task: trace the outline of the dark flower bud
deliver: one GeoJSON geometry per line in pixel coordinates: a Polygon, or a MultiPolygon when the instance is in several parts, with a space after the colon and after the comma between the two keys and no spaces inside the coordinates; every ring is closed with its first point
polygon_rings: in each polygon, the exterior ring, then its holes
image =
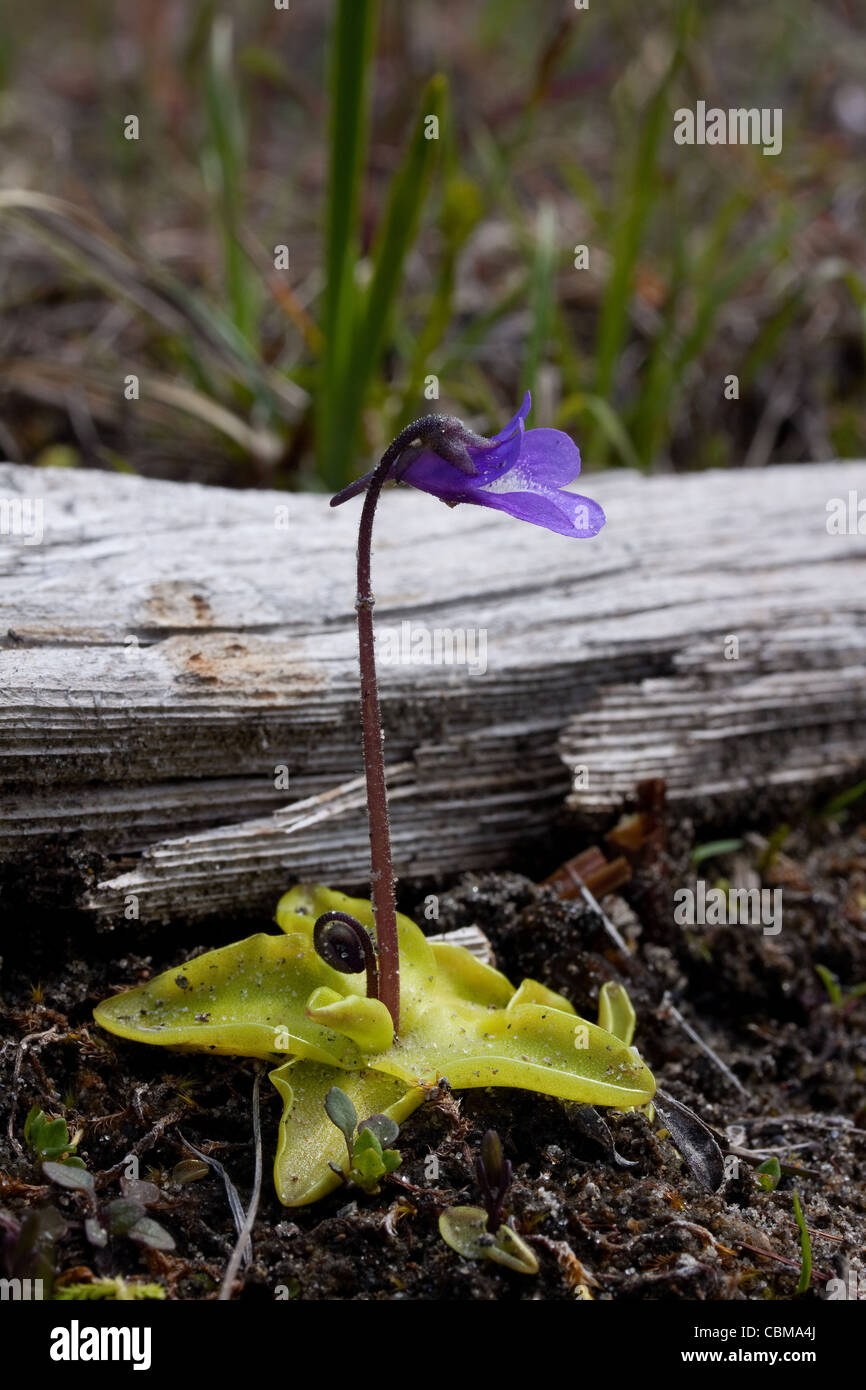
{"type": "Polygon", "coordinates": [[[488,441],[468,428],[459,418],[448,416],[429,417],[430,424],[423,434],[419,434],[420,443],[468,476],[477,476],[478,469],[470,453],[470,448],[483,449],[490,447],[488,441]]]}
{"type": "Polygon", "coordinates": [[[483,1137],[481,1144],[481,1158],[490,1186],[495,1188],[499,1186],[502,1171],[504,1155],[500,1138],[497,1132],[493,1130],[488,1130],[483,1137]]]}
{"type": "Polygon", "coordinates": [[[356,974],[366,970],[367,978],[367,995],[371,998],[378,998],[378,970],[374,945],[369,932],[352,915],[339,911],[332,911],[321,915],[314,924],[313,943],[317,954],[332,968],[344,974],[356,974]]]}
{"type": "Polygon", "coordinates": [[[314,929],[314,945],[317,952],[328,965],[342,973],[352,974],[362,972],[365,964],[363,948],[356,931],[347,923],[340,920],[333,920],[328,913],[317,920],[314,929]]]}

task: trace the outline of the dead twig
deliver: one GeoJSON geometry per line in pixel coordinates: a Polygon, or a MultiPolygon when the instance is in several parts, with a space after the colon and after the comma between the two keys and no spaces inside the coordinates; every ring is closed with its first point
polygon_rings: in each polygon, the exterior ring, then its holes
{"type": "MultiPolygon", "coordinates": [[[[798,1272],[801,1268],[801,1262],[782,1256],[771,1250],[763,1250],[743,1242],[738,1242],[739,1248],[764,1258],[768,1258],[798,1272]]],[[[832,1276],[817,1269],[813,1265],[812,1270],[812,1277],[821,1281],[827,1281],[832,1276]]]]}
{"type": "Polygon", "coordinates": [[[187,1112],[182,1109],[178,1109],[160,1117],[146,1134],[134,1144],[127,1154],[115,1165],[96,1176],[97,1186],[101,1188],[113,1178],[125,1169],[131,1157],[138,1157],[149,1148],[160,1138],[164,1130],[170,1125],[175,1123],[187,1112]]]}
{"type": "Polygon", "coordinates": [[[737,1077],[724,1062],[702,1038],[671,1001],[667,992],[663,997],[660,1009],[661,1016],[673,1018],[691,1040],[714,1064],[741,1095],[748,1099],[749,1093],[737,1077]]]}
{"type": "Polygon", "coordinates": [[[262,1178],[262,1151],[259,1098],[262,1072],[263,1068],[256,1064],[252,1101],[255,1162],[253,1187],[245,1219],[227,1267],[218,1296],[218,1301],[227,1301],[231,1299],[234,1283],[244,1251],[247,1246],[251,1249],[251,1234],[257,1213],[260,1199],[262,1178]]]}
{"type": "Polygon", "coordinates": [[[21,1069],[25,1050],[29,1044],[37,1042],[44,1042],[58,1035],[57,1025],[53,1024],[49,1029],[42,1032],[29,1034],[20,1040],[17,1049],[10,1086],[9,1111],[7,1126],[7,1136],[19,1157],[23,1156],[23,1149],[14,1134],[14,1126],[21,1069]]]}
{"type": "MultiPolygon", "coordinates": [[[[228,1203],[237,1234],[243,1230],[245,1219],[245,1214],[236,1188],[227,1171],[219,1161],[197,1148],[178,1131],[178,1135],[185,1147],[206,1164],[221,1178],[224,1184],[228,1203]]],[[[250,1241],[244,1251],[244,1264],[249,1263],[252,1257],[252,1249],[250,1241]]]]}

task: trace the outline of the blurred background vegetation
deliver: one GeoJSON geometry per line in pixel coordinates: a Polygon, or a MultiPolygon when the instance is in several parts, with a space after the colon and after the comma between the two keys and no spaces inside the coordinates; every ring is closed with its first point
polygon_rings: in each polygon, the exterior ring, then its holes
{"type": "Polygon", "coordinates": [[[858,0],[729,0],[594,0],[582,11],[569,0],[293,0],[286,11],[265,0],[77,0],[75,5],[4,3],[0,15],[0,455],[21,462],[99,467],[241,486],[337,486],[366,467],[403,423],[434,408],[458,413],[481,430],[499,429],[530,386],[534,424],[557,424],[580,442],[586,467],[621,465],[659,471],[866,455],[866,251],[866,13],[858,0]],[[784,151],[775,159],[750,146],[680,147],[673,142],[674,110],[697,103],[784,109],[784,151]],[[739,376],[739,400],[724,398],[727,375],[739,376]],[[588,246],[588,267],[574,267],[578,245],[588,246]]]}

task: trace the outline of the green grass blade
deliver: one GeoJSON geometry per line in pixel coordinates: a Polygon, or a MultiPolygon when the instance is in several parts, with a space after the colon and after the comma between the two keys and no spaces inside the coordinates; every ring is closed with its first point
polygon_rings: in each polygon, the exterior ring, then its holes
{"type": "Polygon", "coordinates": [[[250,268],[240,240],[244,200],[243,184],[246,161],[246,136],[239,92],[233,68],[232,21],[220,15],[213,22],[207,56],[205,91],[210,141],[206,170],[214,187],[223,246],[226,283],[233,322],[245,339],[251,343],[255,339],[258,305],[258,283],[250,268]]]}
{"type": "Polygon", "coordinates": [[[392,180],[386,208],[372,253],[373,273],[368,292],[359,308],[349,364],[342,385],[339,404],[340,430],[340,454],[333,462],[341,467],[340,483],[351,475],[353,448],[357,438],[360,415],[371,379],[381,358],[386,332],[399,292],[406,258],[415,240],[420,216],[438,154],[438,138],[428,138],[431,118],[439,122],[442,117],[447,88],[445,78],[438,74],[430,79],[421,96],[419,113],[405,158],[392,180]]]}
{"type": "Polygon", "coordinates": [[[377,9],[376,0],[337,0],[328,79],[331,99],[329,168],[325,234],[325,261],[326,281],[323,326],[325,337],[317,428],[320,470],[328,487],[340,487],[351,464],[352,441],[345,438],[341,400],[356,313],[354,266],[357,249],[357,228],[362,174],[367,141],[369,82],[377,9]]]}
{"type": "Polygon", "coordinates": [[[613,385],[616,365],[626,336],[629,306],[636,267],[644,233],[658,197],[660,182],[657,156],[662,131],[669,116],[668,91],[682,58],[682,50],[678,48],[663,79],[653,95],[643,119],[640,135],[622,193],[623,212],[615,229],[612,255],[613,265],[603,299],[597,338],[595,392],[608,399],[613,385]]]}
{"type": "Polygon", "coordinates": [[[353,354],[353,372],[360,374],[366,369],[368,374],[375,370],[382,347],[385,330],[401,283],[405,260],[415,240],[421,210],[427,194],[438,150],[437,139],[427,138],[429,120],[441,121],[447,88],[445,76],[437,75],[429,81],[422,94],[418,118],[404,162],[392,181],[385,215],[373,251],[373,275],[363,310],[353,354]]]}
{"type": "MultiPolygon", "coordinates": [[[[550,203],[542,203],[538,210],[534,241],[534,250],[531,280],[531,329],[527,345],[523,376],[523,387],[536,396],[538,371],[543,361],[551,331],[556,283],[557,227],[555,207],[550,203]]],[[[536,425],[549,425],[550,421],[537,417],[536,425]]]]}
{"type": "Polygon", "coordinates": [[[426,376],[430,374],[430,359],[442,341],[452,320],[458,256],[480,218],[482,211],[482,197],[476,183],[451,168],[443,189],[439,225],[442,247],[436,282],[424,326],[416,338],[410,356],[411,363],[406,386],[393,433],[397,432],[430,406],[420,404],[432,398],[422,395],[426,376]]]}
{"type": "Polygon", "coordinates": [[[811,1282],[812,1262],[811,1241],[802,1210],[798,1192],[794,1189],[793,1196],[794,1214],[800,1233],[801,1255],[801,1271],[796,1290],[797,1294],[805,1293],[809,1288],[811,1282]]]}

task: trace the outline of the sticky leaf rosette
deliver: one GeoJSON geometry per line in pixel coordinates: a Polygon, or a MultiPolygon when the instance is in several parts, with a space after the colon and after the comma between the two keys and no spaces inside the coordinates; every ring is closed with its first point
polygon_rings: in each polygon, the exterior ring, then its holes
{"type": "Polygon", "coordinates": [[[396,1040],[387,1006],[366,993],[366,973],[347,974],[325,962],[313,941],[314,924],[326,913],[347,913],[373,934],[372,904],[320,886],[299,885],[281,897],[275,917],[283,935],[260,934],[201,955],[97,1006],[94,1017],[101,1026],[122,1038],[183,1050],[196,1050],[283,1062],[269,1074],[284,1103],[275,1167],[275,1185],[280,1201],[290,1207],[314,1202],[336,1187],[348,1161],[343,1138],[325,1113],[324,1100],[330,1088],[338,1084],[361,1114],[385,1114],[402,1124],[443,1076],[454,1089],[495,1086],[519,1088],[586,1104],[625,1108],[646,1103],[655,1093],[654,1078],[635,1052],[613,1033],[577,1016],[569,1001],[537,982],[525,979],[516,990],[504,975],[454,944],[428,941],[411,919],[397,915],[401,983],[400,1026],[396,1040]]]}

